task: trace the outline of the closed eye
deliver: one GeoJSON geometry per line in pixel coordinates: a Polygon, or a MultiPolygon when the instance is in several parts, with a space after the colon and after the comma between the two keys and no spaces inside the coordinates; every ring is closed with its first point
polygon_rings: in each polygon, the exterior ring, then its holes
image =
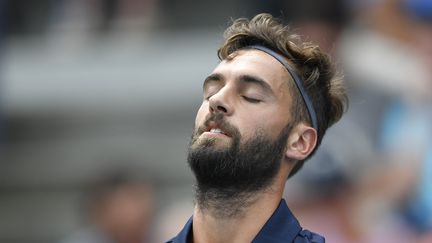
{"type": "Polygon", "coordinates": [[[253,98],[246,96],[242,96],[244,100],[245,99],[247,102],[254,103],[260,103],[261,101],[261,100],[253,98]]]}
{"type": "Polygon", "coordinates": [[[203,95],[205,100],[207,100],[207,101],[214,95],[219,91],[219,87],[215,86],[208,86],[204,91],[203,95]]]}

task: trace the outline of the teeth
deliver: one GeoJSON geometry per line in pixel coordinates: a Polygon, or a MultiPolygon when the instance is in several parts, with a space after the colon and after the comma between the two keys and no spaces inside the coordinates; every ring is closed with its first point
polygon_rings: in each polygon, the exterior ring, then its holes
{"type": "Polygon", "coordinates": [[[210,130],[210,132],[215,133],[225,134],[222,132],[222,130],[215,128],[214,128],[210,130]]]}

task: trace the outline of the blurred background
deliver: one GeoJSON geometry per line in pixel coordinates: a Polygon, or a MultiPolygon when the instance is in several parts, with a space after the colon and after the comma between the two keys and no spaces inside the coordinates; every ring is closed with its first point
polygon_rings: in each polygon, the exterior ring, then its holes
{"type": "Polygon", "coordinates": [[[351,100],[349,111],[340,123],[329,130],[320,150],[298,175],[288,181],[285,197],[304,227],[325,235],[328,242],[432,242],[432,0],[304,0],[232,1],[186,0],[0,0],[0,243],[86,242],[151,243],[163,242],[176,235],[191,215],[193,206],[193,176],[186,165],[186,153],[196,111],[200,104],[202,79],[219,63],[215,52],[222,41],[222,34],[232,18],[251,17],[260,12],[267,12],[279,17],[307,40],[317,43],[330,54],[343,72],[351,100]]]}

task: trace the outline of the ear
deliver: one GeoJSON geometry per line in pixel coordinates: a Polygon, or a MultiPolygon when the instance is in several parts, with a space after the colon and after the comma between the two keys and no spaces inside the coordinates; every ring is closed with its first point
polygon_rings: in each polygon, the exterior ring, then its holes
{"type": "Polygon", "coordinates": [[[292,160],[304,160],[314,149],[316,145],[317,141],[317,133],[315,129],[303,123],[300,123],[293,128],[288,138],[286,150],[285,155],[288,158],[292,160]]]}

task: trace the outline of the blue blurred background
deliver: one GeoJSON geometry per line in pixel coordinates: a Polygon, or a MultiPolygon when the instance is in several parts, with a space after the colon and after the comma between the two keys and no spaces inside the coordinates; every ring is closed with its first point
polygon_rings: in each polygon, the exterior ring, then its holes
{"type": "MultiPolygon", "coordinates": [[[[186,153],[196,111],[200,104],[202,79],[219,63],[215,52],[222,41],[222,34],[232,18],[251,17],[260,12],[272,13],[309,41],[317,43],[330,54],[343,72],[351,100],[349,111],[339,124],[330,129],[319,151],[298,175],[288,181],[285,197],[304,227],[325,235],[329,242],[432,242],[432,0],[304,0],[232,1],[186,0],[0,0],[0,243],[84,242],[84,238],[94,237],[96,229],[108,229],[124,243],[163,242],[176,234],[191,215],[193,206],[193,177],[186,164],[186,153]]],[[[109,242],[98,238],[91,242],[109,242]]]]}

